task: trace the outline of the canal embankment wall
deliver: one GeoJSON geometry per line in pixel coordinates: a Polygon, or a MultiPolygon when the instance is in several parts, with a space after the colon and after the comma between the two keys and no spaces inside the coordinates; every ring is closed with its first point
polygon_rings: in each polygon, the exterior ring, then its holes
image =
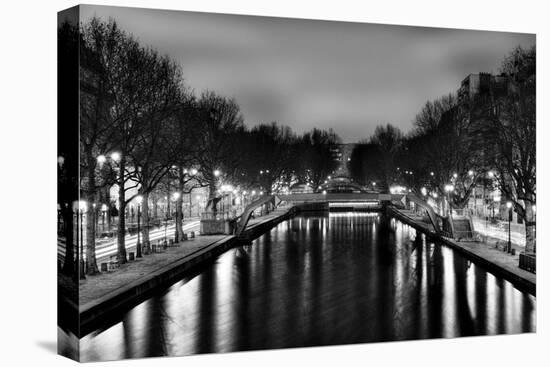
{"type": "Polygon", "coordinates": [[[147,274],[117,289],[89,302],[79,305],[79,316],[78,329],[73,331],[79,338],[86,335],[92,331],[115,320],[119,313],[140,303],[156,291],[170,285],[188,275],[192,275],[211,262],[220,255],[233,247],[246,244],[265,233],[281,222],[294,216],[297,211],[294,206],[284,210],[278,210],[263,218],[259,218],[249,225],[241,236],[229,235],[215,241],[191,254],[177,260],[162,268],[147,274]]]}
{"type": "Polygon", "coordinates": [[[445,245],[455,250],[473,262],[481,266],[493,274],[510,282],[517,288],[536,297],[536,275],[519,268],[517,258],[498,250],[489,248],[486,244],[474,241],[460,242],[440,235],[434,232],[428,224],[413,219],[400,212],[398,209],[392,206],[387,206],[386,214],[395,218],[427,235],[431,240],[445,245]]]}

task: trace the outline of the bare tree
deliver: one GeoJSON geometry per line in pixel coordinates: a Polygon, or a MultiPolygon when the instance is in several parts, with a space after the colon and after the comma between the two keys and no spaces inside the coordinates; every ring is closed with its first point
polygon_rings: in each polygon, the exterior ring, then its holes
{"type": "Polygon", "coordinates": [[[483,130],[486,141],[494,142],[487,150],[486,156],[489,162],[497,172],[496,178],[498,186],[507,199],[512,201],[514,209],[524,221],[526,237],[526,253],[536,253],[536,240],[534,230],[535,223],[534,219],[535,213],[534,207],[536,202],[536,47],[526,50],[518,46],[504,61],[500,69],[508,78],[508,85],[506,93],[492,98],[479,104],[476,117],[481,125],[487,127],[483,130]]]}
{"type": "Polygon", "coordinates": [[[403,136],[402,132],[396,127],[390,124],[384,125],[377,126],[373,135],[370,140],[370,143],[375,145],[378,149],[380,154],[381,176],[381,190],[388,191],[396,172],[396,158],[401,147],[403,136]]]}
{"type": "MultiPolygon", "coordinates": [[[[237,178],[238,169],[243,158],[238,148],[238,138],[244,130],[243,120],[237,103],[232,99],[220,96],[213,92],[208,91],[203,93],[198,101],[198,108],[199,118],[201,122],[196,144],[199,148],[195,154],[195,160],[199,165],[202,177],[208,183],[209,191],[209,200],[215,199],[216,195],[218,180],[222,178],[237,178]]],[[[216,203],[212,201],[212,212],[217,213],[216,203]]]]}
{"type": "Polygon", "coordinates": [[[414,128],[416,133],[427,133],[437,129],[441,120],[442,115],[457,105],[457,97],[453,94],[447,94],[433,101],[427,101],[421,110],[416,116],[413,122],[414,128]]]}

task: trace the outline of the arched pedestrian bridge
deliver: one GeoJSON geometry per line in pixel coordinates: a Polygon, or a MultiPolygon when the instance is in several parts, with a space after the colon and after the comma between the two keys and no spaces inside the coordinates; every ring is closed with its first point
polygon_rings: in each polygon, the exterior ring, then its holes
{"type": "Polygon", "coordinates": [[[382,202],[398,202],[404,205],[406,202],[405,195],[370,193],[302,193],[283,195],[279,194],[273,195],[266,195],[256,200],[247,206],[243,212],[237,219],[236,235],[244,231],[253,212],[257,209],[263,207],[270,208],[274,208],[284,203],[296,206],[303,210],[321,210],[325,209],[334,210],[375,210],[382,209],[382,202]]]}

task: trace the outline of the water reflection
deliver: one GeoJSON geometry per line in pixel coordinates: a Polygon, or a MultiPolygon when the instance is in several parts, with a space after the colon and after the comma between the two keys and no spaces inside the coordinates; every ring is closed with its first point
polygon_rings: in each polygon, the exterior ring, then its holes
{"type": "Polygon", "coordinates": [[[99,330],[81,339],[81,355],[83,360],[107,360],[121,358],[201,353],[396,340],[528,332],[535,330],[535,298],[517,290],[509,283],[497,278],[446,247],[429,242],[412,228],[394,220],[389,221],[372,214],[339,214],[323,216],[298,216],[281,224],[249,245],[233,249],[220,256],[215,263],[193,278],[183,280],[154,296],[122,315],[119,322],[106,330],[99,330]]]}

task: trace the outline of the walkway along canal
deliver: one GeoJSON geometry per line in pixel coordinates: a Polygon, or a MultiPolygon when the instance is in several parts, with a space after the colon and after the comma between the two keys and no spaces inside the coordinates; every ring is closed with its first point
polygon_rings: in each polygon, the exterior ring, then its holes
{"type": "Polygon", "coordinates": [[[110,324],[94,330],[80,340],[81,361],[168,355],[173,356],[201,353],[400,340],[531,332],[536,328],[536,298],[467,259],[464,255],[442,244],[433,242],[420,232],[398,220],[376,213],[325,213],[300,214],[284,221],[247,245],[238,245],[201,267],[200,272],[186,276],[169,287],[152,292],[149,298],[127,311],[119,314],[110,324]]]}

